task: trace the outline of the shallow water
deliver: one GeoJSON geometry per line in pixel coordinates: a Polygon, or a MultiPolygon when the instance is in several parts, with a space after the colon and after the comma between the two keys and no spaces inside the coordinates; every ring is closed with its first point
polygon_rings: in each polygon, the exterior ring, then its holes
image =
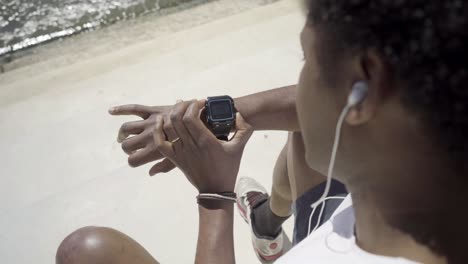
{"type": "MultiPolygon", "coordinates": [[[[32,46],[40,44],[48,41],[77,33],[121,20],[134,17],[160,9],[160,0],[33,0],[0,0],[0,56],[32,46]]],[[[177,2],[185,2],[188,0],[181,0],[179,1],[164,1],[164,3],[171,2],[171,4],[177,4],[177,2]]]]}

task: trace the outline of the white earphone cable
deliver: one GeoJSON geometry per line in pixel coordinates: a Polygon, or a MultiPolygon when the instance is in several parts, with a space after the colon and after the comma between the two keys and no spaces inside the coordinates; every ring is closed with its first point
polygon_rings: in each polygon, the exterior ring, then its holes
{"type": "MultiPolygon", "coordinates": [[[[320,223],[325,205],[325,201],[329,200],[328,198],[332,199],[336,199],[337,197],[327,197],[330,190],[331,183],[337,152],[340,140],[342,126],[347,115],[352,106],[352,105],[348,104],[343,110],[340,115],[338,121],[336,128],[334,141],[331,156],[330,163],[328,168],[326,184],[324,192],[321,197],[321,198],[311,205],[311,208],[313,208],[312,212],[309,218],[309,222],[308,233],[309,235],[311,232],[311,222],[313,215],[318,205],[323,204],[315,227],[312,231],[315,231],[320,223]]],[[[343,196],[339,198],[344,199],[343,196]]]]}
{"type": "Polygon", "coordinates": [[[318,220],[314,228],[311,231],[312,218],[315,213],[317,207],[313,207],[313,209],[310,215],[309,219],[308,230],[308,234],[309,234],[314,231],[318,228],[320,224],[320,220],[322,217],[326,203],[326,201],[331,200],[343,200],[347,197],[339,196],[329,196],[331,197],[327,197],[322,201],[322,205],[318,218],[318,220]]]}

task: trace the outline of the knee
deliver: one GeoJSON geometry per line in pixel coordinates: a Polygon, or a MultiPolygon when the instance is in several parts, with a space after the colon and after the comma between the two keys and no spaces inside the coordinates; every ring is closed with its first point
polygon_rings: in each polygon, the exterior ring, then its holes
{"type": "Polygon", "coordinates": [[[56,264],[64,264],[87,263],[91,264],[94,263],[107,263],[106,258],[110,256],[107,253],[109,247],[112,247],[109,243],[112,233],[118,232],[109,228],[89,226],[78,229],[69,235],[63,240],[58,248],[56,255],[56,264]]]}
{"type": "Polygon", "coordinates": [[[290,132],[289,131],[287,144],[295,148],[303,149],[304,145],[303,136],[301,132],[290,132]]]}

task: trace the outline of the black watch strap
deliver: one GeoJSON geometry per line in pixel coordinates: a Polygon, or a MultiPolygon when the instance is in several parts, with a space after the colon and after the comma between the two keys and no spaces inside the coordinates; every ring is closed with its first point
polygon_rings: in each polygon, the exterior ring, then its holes
{"type": "Polygon", "coordinates": [[[213,124],[211,129],[214,134],[218,139],[227,141],[228,140],[228,136],[230,133],[234,125],[234,123],[233,122],[229,122],[227,123],[215,123],[213,124]]]}
{"type": "Polygon", "coordinates": [[[229,140],[228,136],[222,135],[224,136],[218,136],[217,139],[225,141],[229,141],[229,140]]]}

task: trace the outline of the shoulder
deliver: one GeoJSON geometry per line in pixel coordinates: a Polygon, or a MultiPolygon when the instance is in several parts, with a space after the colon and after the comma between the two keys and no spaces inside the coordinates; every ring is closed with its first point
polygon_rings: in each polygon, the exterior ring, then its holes
{"type": "Polygon", "coordinates": [[[338,259],[328,259],[334,255],[326,248],[325,240],[328,235],[336,231],[336,227],[334,227],[334,219],[340,218],[340,225],[344,225],[350,228],[346,228],[347,229],[352,230],[354,225],[354,215],[352,211],[352,201],[349,194],[332,215],[331,219],[325,223],[300,243],[293,248],[280,259],[276,262],[281,264],[286,263],[308,263],[312,260],[322,263],[330,262],[336,263],[338,259]],[[343,215],[344,212],[348,212],[351,211],[351,214],[347,214],[343,215]]]}

